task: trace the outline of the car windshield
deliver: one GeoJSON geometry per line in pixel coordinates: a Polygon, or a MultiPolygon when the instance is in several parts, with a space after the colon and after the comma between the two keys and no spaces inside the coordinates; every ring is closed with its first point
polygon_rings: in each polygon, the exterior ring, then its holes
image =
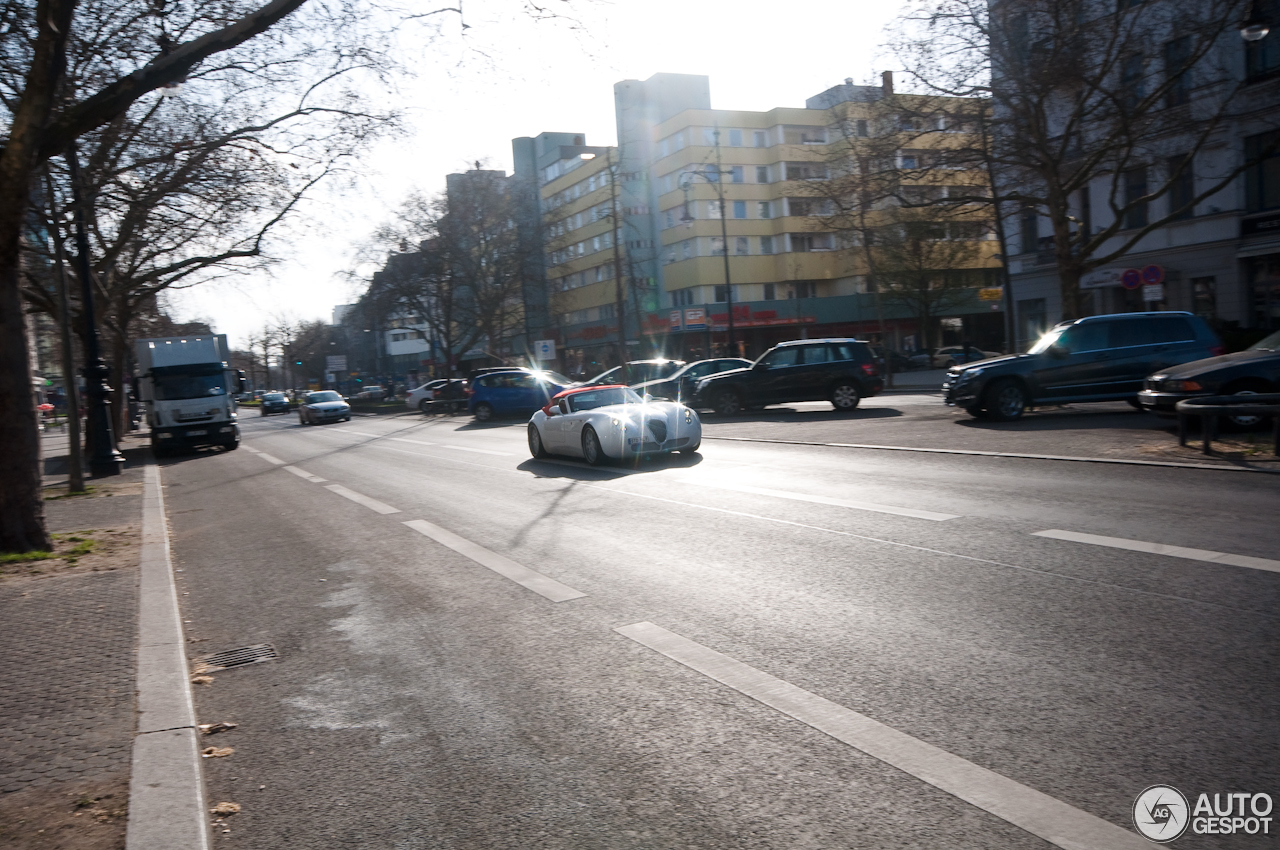
{"type": "Polygon", "coordinates": [[[286,400],[283,393],[268,393],[261,397],[266,401],[277,402],[286,400]]]}
{"type": "Polygon", "coordinates": [[[681,364],[673,361],[662,361],[632,364],[632,383],[637,383],[665,378],[673,374],[681,368],[681,364]]]}
{"type": "Polygon", "coordinates": [[[321,391],[308,394],[306,403],[311,404],[327,402],[342,401],[342,397],[337,392],[331,391],[321,391]]]}
{"type": "Polygon", "coordinates": [[[580,412],[610,405],[625,404],[639,404],[644,402],[634,391],[627,388],[610,388],[594,391],[589,391],[577,393],[568,396],[569,405],[572,412],[580,412]]]}
{"type": "Polygon", "coordinates": [[[1250,350],[1260,350],[1273,351],[1280,350],[1280,331],[1278,331],[1250,346],[1250,350]]]}
{"type": "Polygon", "coordinates": [[[212,396],[220,396],[226,394],[223,375],[220,371],[213,375],[191,375],[173,374],[156,377],[154,381],[155,398],[162,401],[201,398],[212,396]]]}
{"type": "Polygon", "coordinates": [[[1058,341],[1064,331],[1072,325],[1063,325],[1065,326],[1055,327],[1047,332],[1030,348],[1028,353],[1033,354],[1038,354],[1043,352],[1058,341]]]}

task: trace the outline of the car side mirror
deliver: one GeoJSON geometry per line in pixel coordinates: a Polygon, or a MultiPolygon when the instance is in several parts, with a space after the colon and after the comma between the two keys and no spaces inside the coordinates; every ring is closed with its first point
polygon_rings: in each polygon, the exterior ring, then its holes
{"type": "Polygon", "coordinates": [[[542,408],[543,414],[549,417],[555,416],[560,414],[559,406],[555,404],[549,403],[542,408]]]}
{"type": "Polygon", "coordinates": [[[1047,352],[1050,356],[1056,359],[1065,359],[1070,353],[1069,349],[1059,344],[1055,343],[1048,347],[1047,352]]]}
{"type": "Polygon", "coordinates": [[[647,403],[656,400],[648,393],[643,394],[643,401],[647,403]]]}

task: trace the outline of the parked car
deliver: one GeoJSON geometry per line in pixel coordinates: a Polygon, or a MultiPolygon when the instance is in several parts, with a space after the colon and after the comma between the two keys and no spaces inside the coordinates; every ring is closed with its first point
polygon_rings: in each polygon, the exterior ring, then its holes
{"type": "Polygon", "coordinates": [[[550,376],[553,381],[567,385],[578,383],[552,370],[541,370],[528,367],[512,366],[504,366],[500,367],[487,367],[475,370],[472,373],[473,378],[486,374],[515,371],[521,371],[532,374],[540,374],[550,376]]]}
{"type": "Polygon", "coordinates": [[[530,452],[536,458],[557,454],[580,457],[592,465],[646,455],[676,451],[690,453],[698,451],[701,441],[701,424],[696,412],[680,403],[645,401],[633,390],[624,386],[594,386],[571,388],[560,393],[532,416],[527,427],[530,452]]]}
{"type": "Polygon", "coordinates": [[[374,385],[364,386],[353,398],[360,400],[382,400],[386,392],[382,386],[374,385]]]}
{"type": "Polygon", "coordinates": [[[498,415],[530,412],[546,405],[555,395],[568,388],[567,378],[563,382],[552,379],[553,373],[541,373],[522,370],[483,374],[471,382],[471,396],[468,401],[468,410],[478,421],[487,421],[498,415]]]}
{"type": "Polygon", "coordinates": [[[1049,404],[1125,400],[1137,407],[1137,396],[1147,376],[1168,367],[1223,353],[1220,340],[1203,319],[1183,311],[1100,315],[1058,323],[1025,354],[1010,355],[954,367],[948,372],[942,387],[946,404],[963,408],[972,415],[1003,421],[1018,420],[1028,408],[1049,404]]]}
{"type": "Polygon", "coordinates": [[[748,368],[732,370],[702,379],[697,386],[695,403],[699,407],[709,407],[724,415],[736,414],[745,408],[759,408],[772,404],[805,401],[828,400],[837,411],[851,411],[857,407],[862,398],[876,395],[883,390],[884,384],[877,361],[866,342],[851,339],[836,338],[784,342],[766,352],[748,368]]]}
{"type": "Polygon", "coordinates": [[[262,395],[261,400],[260,415],[267,416],[276,413],[287,414],[291,408],[289,400],[285,394],[280,392],[269,392],[262,395]]]}
{"type": "Polygon", "coordinates": [[[633,360],[610,369],[583,383],[584,386],[624,385],[633,387],[640,384],[669,377],[686,365],[685,361],[668,359],[633,360]]]}
{"type": "Polygon", "coordinates": [[[468,383],[465,379],[436,379],[410,391],[405,394],[405,403],[407,407],[418,409],[425,413],[440,407],[439,402],[452,402],[460,407],[466,402],[468,383]]]}
{"type": "Polygon", "coordinates": [[[318,391],[307,393],[298,409],[300,425],[319,424],[336,421],[351,421],[350,406],[342,396],[336,391],[318,391]]]}
{"type": "Polygon", "coordinates": [[[896,373],[907,371],[913,368],[910,358],[903,353],[877,345],[871,345],[871,349],[883,372],[887,365],[892,367],[892,371],[896,373]]]}
{"type": "Polygon", "coordinates": [[[969,363],[1000,356],[1000,352],[984,351],[972,346],[967,347],[963,346],[948,346],[936,350],[931,356],[930,365],[934,368],[945,368],[949,369],[961,363],[969,363]]]}
{"type": "Polygon", "coordinates": [[[684,403],[691,402],[696,393],[697,382],[703,378],[733,369],[746,368],[752,366],[752,361],[741,358],[716,358],[691,362],[667,377],[634,384],[632,388],[639,394],[684,403]]]}
{"type": "MultiPolygon", "coordinates": [[[[1138,401],[1143,409],[1167,416],[1175,415],[1175,405],[1179,400],[1200,396],[1243,395],[1265,393],[1280,393],[1280,330],[1243,351],[1196,360],[1158,371],[1146,378],[1145,387],[1138,395],[1138,401]]],[[[1237,428],[1251,428],[1261,424],[1266,417],[1241,415],[1226,417],[1237,428]]]]}

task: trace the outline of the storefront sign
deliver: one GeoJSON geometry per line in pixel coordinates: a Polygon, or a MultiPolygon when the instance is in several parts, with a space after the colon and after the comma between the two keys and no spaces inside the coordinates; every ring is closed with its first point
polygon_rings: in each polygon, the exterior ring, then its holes
{"type": "Polygon", "coordinates": [[[1241,220],[1241,236],[1262,235],[1271,235],[1280,234],[1280,212],[1248,219],[1241,220]]]}
{"type": "Polygon", "coordinates": [[[669,321],[669,330],[674,331],[678,331],[682,329],[682,311],[678,310],[675,310],[670,312],[669,321]]]}
{"type": "Polygon", "coordinates": [[[1093,289],[1121,285],[1122,269],[1097,269],[1081,277],[1080,284],[1080,289],[1093,289]]]}
{"type": "Polygon", "coordinates": [[[980,301],[1000,301],[1003,297],[1003,287],[979,288],[978,295],[980,301]]]}
{"type": "Polygon", "coordinates": [[[1143,300],[1149,303],[1165,301],[1164,284],[1147,284],[1142,287],[1143,300]]]}
{"type": "Polygon", "coordinates": [[[684,310],[684,326],[685,330],[706,329],[706,314],[704,308],[693,308],[684,310]]]}

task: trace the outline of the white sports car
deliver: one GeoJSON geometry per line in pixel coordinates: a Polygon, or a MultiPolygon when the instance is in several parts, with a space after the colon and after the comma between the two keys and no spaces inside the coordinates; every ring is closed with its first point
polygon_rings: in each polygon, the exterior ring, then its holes
{"type": "Polygon", "coordinates": [[[647,401],[625,386],[601,386],[569,389],[558,394],[543,408],[534,413],[528,424],[528,438],[531,454],[536,458],[557,454],[581,458],[591,465],[652,454],[676,451],[691,454],[699,449],[702,435],[699,417],[695,411],[679,403],[647,401]]]}

